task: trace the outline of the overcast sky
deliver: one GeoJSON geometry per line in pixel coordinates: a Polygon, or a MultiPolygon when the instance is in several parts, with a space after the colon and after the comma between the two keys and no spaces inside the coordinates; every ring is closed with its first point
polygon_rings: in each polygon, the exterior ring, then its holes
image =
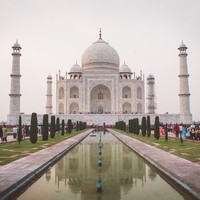
{"type": "Polygon", "coordinates": [[[46,83],[47,76],[51,74],[53,78],[53,111],[55,114],[55,97],[56,75],[60,69],[63,76],[76,62],[81,65],[81,57],[85,49],[98,39],[99,29],[102,28],[102,38],[110,44],[119,53],[121,65],[125,61],[138,76],[141,69],[146,77],[150,74],[155,75],[155,80],[157,107],[157,113],[179,113],[179,82],[178,78],[179,66],[178,48],[182,41],[188,46],[188,61],[189,85],[191,94],[190,99],[191,112],[193,115],[193,120],[200,120],[200,92],[199,88],[200,84],[200,0],[83,0],[0,0],[0,68],[1,72],[0,85],[0,121],[6,121],[9,110],[10,77],[12,65],[12,47],[17,38],[22,48],[21,65],[21,112],[28,114],[35,112],[39,114],[45,113],[46,95],[47,90],[46,83]]]}

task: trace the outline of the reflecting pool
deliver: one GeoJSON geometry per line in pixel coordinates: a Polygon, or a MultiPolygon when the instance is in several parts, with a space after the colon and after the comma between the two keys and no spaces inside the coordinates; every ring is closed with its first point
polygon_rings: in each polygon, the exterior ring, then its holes
{"type": "Polygon", "coordinates": [[[184,198],[166,182],[138,156],[130,149],[111,134],[106,132],[106,134],[100,133],[95,133],[91,134],[79,144],[76,146],[52,167],[23,193],[18,199],[21,200],[42,200],[46,199],[51,200],[59,199],[78,200],[153,200],[159,199],[166,200],[183,200],[184,198]],[[100,176],[102,187],[102,192],[97,192],[97,181],[100,176]],[[102,166],[97,165],[100,158],[102,161],[102,166]]]}

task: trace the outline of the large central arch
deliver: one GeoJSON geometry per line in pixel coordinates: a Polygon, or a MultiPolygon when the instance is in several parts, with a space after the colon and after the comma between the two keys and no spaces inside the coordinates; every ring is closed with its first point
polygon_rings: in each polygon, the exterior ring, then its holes
{"type": "Polygon", "coordinates": [[[111,113],[111,94],[109,88],[103,85],[97,85],[91,90],[90,97],[90,112],[93,113],[100,113],[98,114],[107,113],[111,113]]]}

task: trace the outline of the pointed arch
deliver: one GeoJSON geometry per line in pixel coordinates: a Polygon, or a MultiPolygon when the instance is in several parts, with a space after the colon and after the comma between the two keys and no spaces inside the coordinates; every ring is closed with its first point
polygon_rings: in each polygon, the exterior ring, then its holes
{"type": "Polygon", "coordinates": [[[131,104],[127,102],[123,104],[122,109],[122,110],[124,114],[131,113],[131,104]]]}
{"type": "Polygon", "coordinates": [[[109,88],[104,85],[98,85],[94,87],[93,87],[90,94],[90,112],[93,113],[110,113],[111,111],[111,93],[109,88]]]}
{"type": "Polygon", "coordinates": [[[78,87],[74,86],[70,88],[70,98],[79,98],[79,91],[78,87]]]}
{"type": "Polygon", "coordinates": [[[131,98],[131,88],[127,86],[125,86],[124,88],[123,86],[122,93],[122,98],[131,98]]]}
{"type": "Polygon", "coordinates": [[[79,105],[78,104],[74,102],[75,103],[70,104],[70,113],[73,114],[78,114],[79,112],[79,105]]]}

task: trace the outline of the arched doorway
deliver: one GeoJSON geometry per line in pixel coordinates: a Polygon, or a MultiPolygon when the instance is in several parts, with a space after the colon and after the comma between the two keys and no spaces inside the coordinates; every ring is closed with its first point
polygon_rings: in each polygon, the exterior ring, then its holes
{"type": "Polygon", "coordinates": [[[79,105],[76,103],[72,103],[70,106],[70,113],[73,114],[78,114],[79,112],[79,105]]]}
{"type": "Polygon", "coordinates": [[[93,113],[100,113],[98,114],[106,113],[110,113],[111,111],[111,96],[109,88],[103,85],[97,85],[91,90],[90,97],[90,112],[93,113]]]}
{"type": "Polygon", "coordinates": [[[131,113],[131,104],[126,102],[126,103],[123,104],[122,109],[124,114],[131,113]]]}

